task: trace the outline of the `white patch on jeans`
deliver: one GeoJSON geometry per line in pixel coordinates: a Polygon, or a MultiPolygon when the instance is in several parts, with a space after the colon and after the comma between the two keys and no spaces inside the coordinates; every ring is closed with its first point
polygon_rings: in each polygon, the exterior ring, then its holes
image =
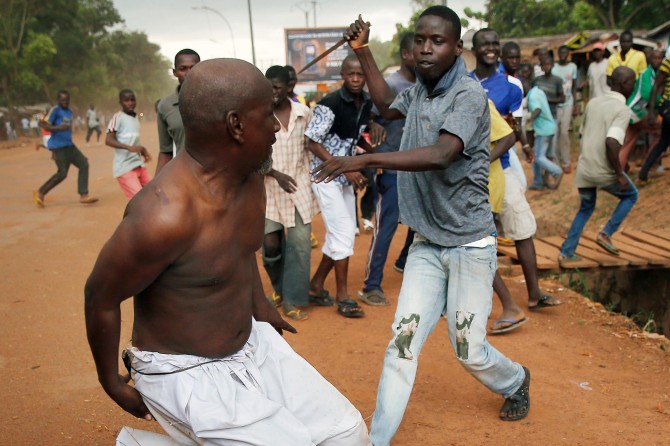
{"type": "Polygon", "coordinates": [[[455,314],[456,324],[456,352],[459,359],[464,360],[468,359],[469,342],[470,328],[475,315],[476,314],[460,310],[457,310],[455,314]]]}
{"type": "Polygon", "coordinates": [[[398,357],[402,359],[414,360],[413,353],[409,349],[415,333],[417,331],[420,319],[420,315],[414,313],[406,317],[403,317],[399,322],[396,328],[397,332],[394,344],[398,349],[398,357]]]}

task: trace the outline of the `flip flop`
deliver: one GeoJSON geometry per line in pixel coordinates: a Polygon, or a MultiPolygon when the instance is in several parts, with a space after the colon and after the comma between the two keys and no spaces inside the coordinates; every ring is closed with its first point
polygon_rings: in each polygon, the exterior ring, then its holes
{"type": "Polygon", "coordinates": [[[562,305],[563,303],[562,301],[552,296],[548,295],[542,295],[539,300],[537,304],[533,306],[528,306],[529,310],[536,310],[544,308],[556,307],[562,305]]]}
{"type": "Polygon", "coordinates": [[[492,328],[488,330],[488,333],[493,335],[500,334],[512,331],[518,328],[529,320],[527,317],[523,317],[517,320],[513,319],[499,319],[494,322],[492,328]],[[501,324],[510,324],[500,327],[501,324]]]}
{"type": "Polygon", "coordinates": [[[295,321],[303,321],[308,319],[308,314],[300,309],[293,305],[287,305],[286,308],[283,308],[283,312],[285,316],[295,321]]]}
{"type": "Polygon", "coordinates": [[[385,297],[385,296],[381,290],[375,290],[365,291],[358,291],[358,296],[360,300],[369,305],[374,306],[386,306],[389,304],[385,297]]]}
{"type": "Polygon", "coordinates": [[[91,204],[95,203],[99,201],[99,199],[94,197],[85,197],[87,198],[82,198],[78,201],[83,204],[91,204]]]}
{"type": "Polygon", "coordinates": [[[335,299],[330,295],[328,291],[322,290],[319,295],[309,294],[309,303],[318,306],[334,306],[335,299]]]}
{"type": "Polygon", "coordinates": [[[359,306],[357,302],[349,298],[342,301],[337,301],[338,313],[345,317],[350,318],[359,318],[364,316],[363,309],[359,306]]]}
{"type": "Polygon", "coordinates": [[[42,198],[40,198],[39,193],[38,191],[34,191],[33,194],[33,199],[35,203],[38,207],[43,208],[45,207],[44,202],[42,198]]]}

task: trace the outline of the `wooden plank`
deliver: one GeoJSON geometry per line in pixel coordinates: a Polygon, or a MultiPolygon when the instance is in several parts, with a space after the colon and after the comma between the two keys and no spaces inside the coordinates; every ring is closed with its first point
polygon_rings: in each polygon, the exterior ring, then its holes
{"type": "Polygon", "coordinates": [[[670,241],[664,240],[664,239],[644,232],[639,230],[625,229],[622,233],[632,238],[668,251],[670,252],[670,241]]]}
{"type": "MultiPolygon", "coordinates": [[[[630,243],[628,243],[629,239],[624,236],[620,237],[613,237],[612,239],[619,250],[623,253],[632,254],[630,255],[636,256],[645,260],[651,265],[658,266],[665,266],[670,265],[670,259],[653,253],[643,248],[641,248],[630,243]]],[[[584,237],[595,242],[596,236],[596,232],[585,232],[583,236],[584,237]]]]}
{"type": "MultiPolygon", "coordinates": [[[[539,255],[536,251],[536,262],[538,269],[543,270],[558,269],[558,264],[556,260],[557,257],[549,258],[545,256],[539,255]]],[[[518,255],[515,246],[506,246],[498,245],[497,248],[498,252],[515,260],[518,261],[518,255]]]]}
{"type": "MultiPolygon", "coordinates": [[[[538,257],[543,257],[549,259],[555,259],[556,267],[559,267],[557,260],[560,250],[556,247],[547,243],[542,239],[535,238],[534,241],[536,253],[538,257]]],[[[570,265],[564,268],[574,269],[597,268],[600,264],[591,260],[583,258],[581,261],[575,262],[570,262],[570,265]]]]}
{"type": "Polygon", "coordinates": [[[518,260],[518,257],[516,249],[514,246],[509,246],[497,245],[497,250],[498,252],[515,260],[518,260]]]}
{"type": "MultiPolygon", "coordinates": [[[[588,248],[582,245],[578,245],[575,253],[579,256],[595,261],[602,267],[625,266],[629,264],[628,261],[619,257],[608,254],[604,254],[588,248]]],[[[544,237],[542,240],[558,248],[562,245],[564,238],[557,236],[551,236],[549,237],[544,237]]]]}
{"type": "Polygon", "coordinates": [[[640,241],[632,238],[624,234],[617,232],[612,236],[612,240],[613,240],[617,243],[624,242],[628,244],[656,255],[665,258],[670,258],[670,253],[666,250],[640,241]]]}
{"type": "Polygon", "coordinates": [[[641,230],[644,232],[648,234],[656,236],[662,238],[662,239],[670,241],[670,231],[658,230],[641,230]]]}
{"type": "MultiPolygon", "coordinates": [[[[631,266],[647,266],[650,262],[646,258],[638,256],[628,252],[624,249],[618,245],[616,245],[619,250],[621,258],[627,260],[631,266]]],[[[596,238],[589,234],[584,233],[580,239],[580,245],[593,250],[605,254],[609,254],[606,250],[596,243],[596,238]]]]}

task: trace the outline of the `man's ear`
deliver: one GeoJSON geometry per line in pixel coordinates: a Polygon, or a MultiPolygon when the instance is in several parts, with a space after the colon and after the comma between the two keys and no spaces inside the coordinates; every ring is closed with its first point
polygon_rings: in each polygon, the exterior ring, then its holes
{"type": "MultiPolygon", "coordinates": [[[[459,40],[456,45],[456,55],[460,57],[463,51],[463,41],[459,39],[459,40]]],[[[473,45],[473,52],[474,50],[474,43],[473,45]]]]}
{"type": "Polygon", "coordinates": [[[244,129],[238,112],[234,110],[228,112],[225,119],[226,125],[227,130],[233,139],[242,145],[244,142],[244,129]]]}

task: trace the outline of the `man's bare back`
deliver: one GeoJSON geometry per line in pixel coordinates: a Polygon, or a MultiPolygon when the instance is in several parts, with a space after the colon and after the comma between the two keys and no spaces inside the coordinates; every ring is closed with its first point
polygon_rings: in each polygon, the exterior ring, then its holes
{"type": "Polygon", "coordinates": [[[270,323],[278,330],[296,331],[283,320],[264,296],[255,256],[263,237],[265,201],[263,180],[258,171],[268,164],[279,123],[274,118],[270,83],[252,65],[240,61],[213,61],[190,73],[180,93],[180,109],[186,133],[186,149],[165,167],[129,204],[122,222],[102,250],[86,285],[86,318],[88,338],[103,389],[125,410],[137,416],[148,417],[149,413],[139,394],[118,375],[118,358],[121,302],[134,295],[135,316],[132,341],[135,348],[159,353],[191,355],[208,358],[222,358],[237,352],[249,338],[253,319],[270,323]]]}

